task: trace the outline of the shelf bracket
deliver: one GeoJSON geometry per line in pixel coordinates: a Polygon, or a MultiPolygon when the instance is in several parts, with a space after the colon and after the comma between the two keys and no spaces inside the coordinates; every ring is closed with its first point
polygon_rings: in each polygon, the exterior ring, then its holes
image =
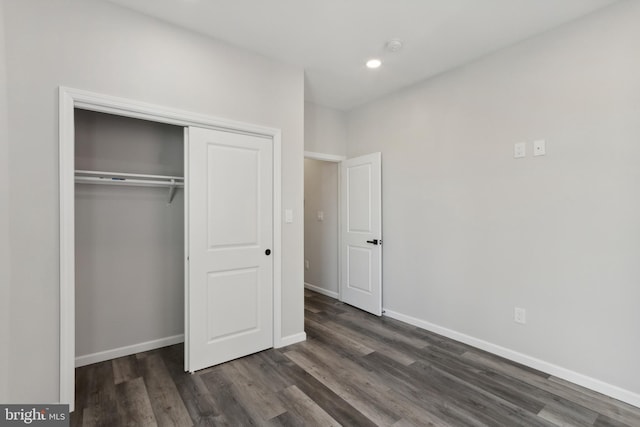
{"type": "Polygon", "coordinates": [[[176,189],[176,185],[175,179],[171,179],[170,181],[171,183],[169,187],[169,192],[168,203],[166,204],[171,204],[172,201],[174,197],[176,189]]]}

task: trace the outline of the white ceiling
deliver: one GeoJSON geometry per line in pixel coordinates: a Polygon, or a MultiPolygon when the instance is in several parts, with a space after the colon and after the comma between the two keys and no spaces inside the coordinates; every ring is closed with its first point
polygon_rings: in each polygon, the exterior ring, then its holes
{"type": "Polygon", "coordinates": [[[505,47],[575,19],[619,0],[107,0],[235,45],[305,69],[305,99],[321,105],[347,110],[505,47]],[[395,38],[401,39],[405,45],[399,53],[385,52],[385,42],[395,38]],[[376,70],[367,70],[364,63],[370,56],[383,59],[383,66],[376,70]]]}

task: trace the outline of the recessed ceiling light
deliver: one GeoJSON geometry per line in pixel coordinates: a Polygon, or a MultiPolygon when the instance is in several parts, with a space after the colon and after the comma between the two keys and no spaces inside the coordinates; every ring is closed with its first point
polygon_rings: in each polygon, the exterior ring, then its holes
{"type": "Polygon", "coordinates": [[[371,69],[375,69],[380,67],[382,63],[380,59],[374,59],[371,59],[366,62],[366,66],[371,69]]]}

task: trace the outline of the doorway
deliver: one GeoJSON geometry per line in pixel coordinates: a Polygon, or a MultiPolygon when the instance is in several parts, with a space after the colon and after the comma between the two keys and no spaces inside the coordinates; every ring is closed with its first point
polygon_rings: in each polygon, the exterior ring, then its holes
{"type": "Polygon", "coordinates": [[[382,165],[381,153],[373,153],[348,159],[339,156],[305,152],[305,287],[351,305],[378,316],[382,315],[382,165]],[[335,215],[335,221],[325,224],[327,207],[330,214],[335,215]],[[337,256],[337,281],[333,282],[336,272],[334,261],[337,256]],[[334,224],[337,228],[337,240],[335,236],[334,224]]]}
{"type": "Polygon", "coordinates": [[[340,261],[339,252],[339,219],[340,215],[339,202],[339,163],[305,157],[304,207],[304,234],[305,238],[304,253],[304,268],[305,288],[309,289],[338,300],[340,275],[339,270],[340,261]]]}

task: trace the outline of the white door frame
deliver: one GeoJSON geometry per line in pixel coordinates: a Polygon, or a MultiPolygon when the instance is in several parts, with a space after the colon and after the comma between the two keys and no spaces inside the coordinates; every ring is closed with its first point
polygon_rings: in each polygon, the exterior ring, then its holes
{"type": "Polygon", "coordinates": [[[335,155],[308,151],[304,151],[304,158],[334,163],[338,164],[337,179],[337,186],[338,184],[337,195],[338,198],[337,203],[338,216],[337,220],[338,234],[338,254],[337,252],[338,260],[338,300],[342,301],[342,291],[341,280],[342,276],[341,235],[341,180],[340,165],[346,158],[345,156],[335,155]]]}
{"type": "MultiPolygon", "coordinates": [[[[60,213],[60,390],[59,402],[70,405],[70,410],[74,411],[75,379],[75,203],[75,159],[74,108],[82,109],[186,127],[191,126],[221,130],[230,132],[254,134],[271,138],[273,142],[273,253],[274,258],[273,281],[273,333],[274,347],[282,347],[281,316],[281,182],[281,131],[277,129],[224,119],[106,95],[60,86],[59,91],[59,181],[60,213]]],[[[185,297],[185,319],[188,314],[185,297]]],[[[188,293],[188,281],[185,285],[185,293],[188,293]]]]}

